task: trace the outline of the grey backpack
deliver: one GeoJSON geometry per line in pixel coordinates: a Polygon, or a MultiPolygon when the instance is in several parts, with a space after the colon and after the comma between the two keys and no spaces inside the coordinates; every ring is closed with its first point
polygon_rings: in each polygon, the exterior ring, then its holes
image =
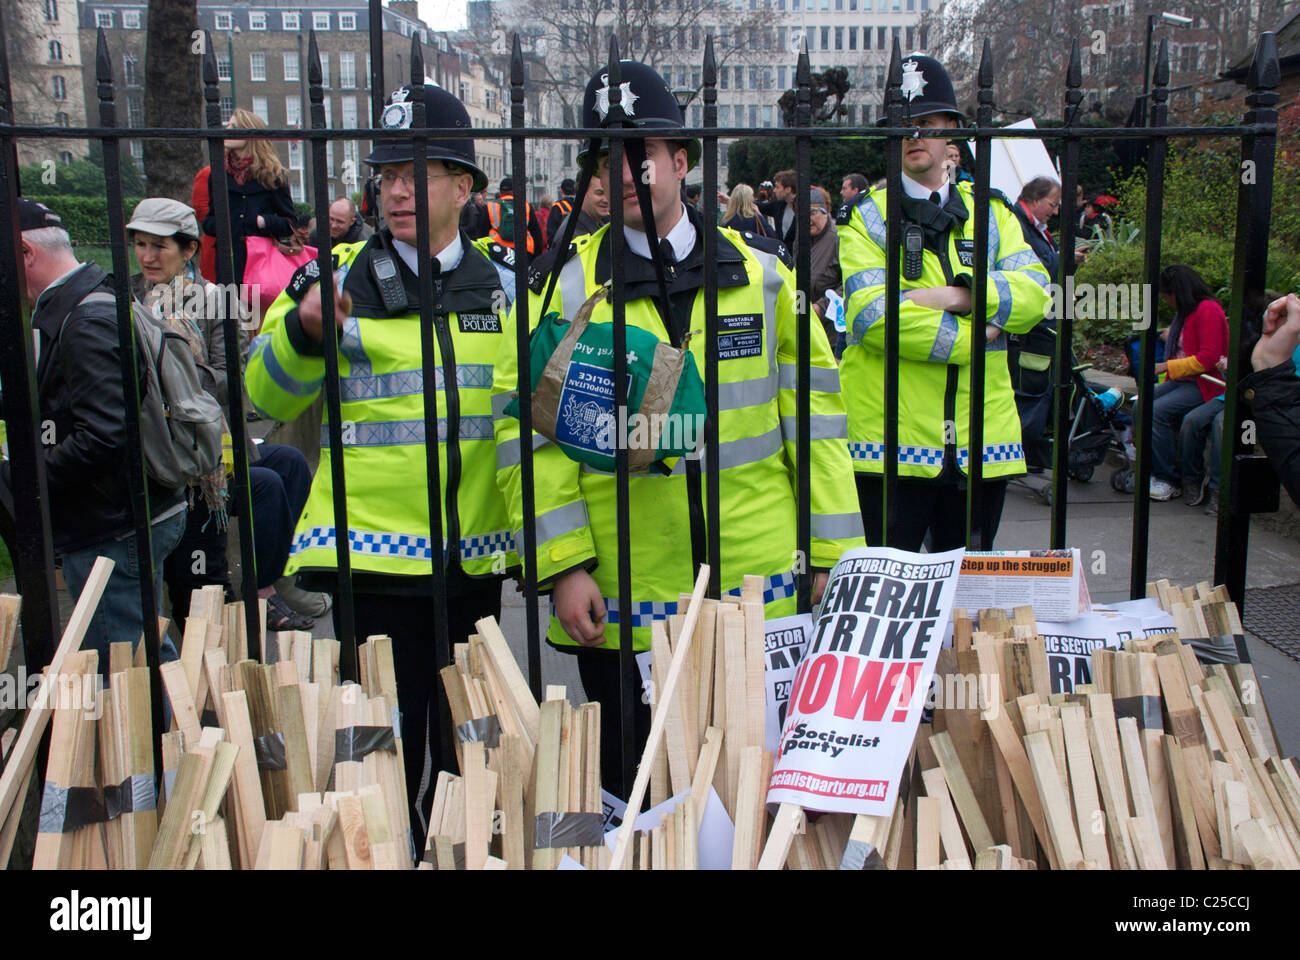
{"type": "MultiPolygon", "coordinates": [[[[154,481],[169,489],[178,489],[211,473],[220,461],[222,452],[223,416],[219,402],[202,387],[197,366],[188,343],[184,337],[168,328],[139,303],[132,302],[137,351],[146,361],[146,389],[141,398],[140,422],[141,438],[147,473],[154,481]]],[[[86,296],[80,303],[117,303],[113,295],[98,290],[86,296]]]]}

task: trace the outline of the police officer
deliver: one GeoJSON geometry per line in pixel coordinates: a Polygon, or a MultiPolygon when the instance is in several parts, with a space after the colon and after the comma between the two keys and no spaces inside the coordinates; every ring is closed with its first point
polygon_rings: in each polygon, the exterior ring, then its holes
{"type": "MultiPolygon", "coordinates": [[[[971,316],[974,261],[974,207],[972,183],[948,183],[945,139],[927,136],[925,130],[959,126],[963,123],[946,70],[932,57],[911,54],[903,63],[902,91],[907,122],[918,130],[903,146],[901,189],[904,221],[899,344],[899,502],[890,504],[889,546],[918,551],[928,530],[931,550],[949,549],[965,543],[965,497],[968,451],[972,324],[985,323],[987,339],[982,459],[984,482],[979,493],[979,546],[990,550],[998,527],[1008,477],[1026,472],[1019,425],[1005,357],[1006,333],[1027,331],[1044,316],[1049,278],[1025,240],[1009,204],[999,194],[990,205],[987,313],[979,319],[971,316]]],[[[840,213],[840,255],[845,281],[847,337],[841,372],[849,418],[849,443],[869,543],[883,543],[881,508],[884,462],[884,348],[886,263],[885,190],[860,197],[840,213]]]]}
{"type": "MultiPolygon", "coordinates": [[[[470,140],[429,140],[427,148],[428,250],[418,251],[413,150],[409,136],[414,98],[423,97],[429,127],[470,127],[470,118],[461,102],[434,85],[396,90],[382,114],[382,126],[402,139],[379,139],[365,161],[374,168],[384,227],[367,241],[334,247],[335,276],[342,282],[336,308],[347,480],[347,504],[358,638],[384,633],[392,638],[414,841],[421,850],[436,772],[455,760],[441,756],[439,731],[431,728],[432,701],[437,696],[423,391],[437,390],[444,567],[451,643],[464,642],[477,618],[499,615],[502,576],[515,562],[505,506],[494,482],[495,458],[489,388],[501,334],[500,314],[513,290],[512,252],[484,241],[472,242],[459,230],[460,211],[474,191],[487,185],[470,140]],[[434,277],[435,355],[422,357],[418,271],[419,260],[434,277]]],[[[267,313],[262,333],[254,342],[246,376],[250,399],[265,416],[290,421],[320,393],[324,372],[321,299],[314,260],[301,268],[267,313]]],[[[286,569],[319,589],[334,590],[336,537],[327,428],[322,426],[322,456],[286,569]]]]}
{"type": "MultiPolygon", "coordinates": [[[[692,544],[705,545],[704,512],[687,472],[707,470],[707,461],[680,460],[670,476],[641,474],[630,477],[632,608],[619,607],[615,478],[570,460],[558,446],[534,437],[538,583],[553,593],[554,610],[547,637],[553,647],[576,654],[586,696],[602,702],[602,764],[606,788],[624,797],[619,722],[619,618],[631,617],[635,650],[649,650],[651,621],[676,613],[678,594],[694,583],[692,544]]],[[[728,346],[718,364],[721,485],[721,590],[737,593],[746,573],[766,577],[767,616],[795,613],[796,526],[795,451],[796,296],[781,243],[719,228],[716,249],[719,331],[728,346]]],[[[681,112],[662,77],[643,63],[623,62],[621,91],[628,124],[655,132],[644,144],[646,161],[610,171],[607,151],[601,147],[596,172],[611,201],[621,196],[625,214],[625,321],[677,346],[704,327],[703,221],[698,212],[683,203],[680,184],[700,157],[699,141],[680,138],[681,112]],[[650,244],[658,244],[665,262],[671,314],[662,317],[650,244]],[[632,170],[647,185],[658,237],[648,234],[632,170]]],[[[863,543],[846,444],[836,362],[819,324],[813,324],[811,350],[812,570],[827,571],[844,550],[863,543]]],[[[611,228],[606,225],[569,246],[552,301],[542,308],[547,275],[537,270],[530,281],[529,319],[533,324],[548,311],[567,319],[611,278],[611,228]]],[[[522,527],[519,422],[503,415],[496,422],[499,474],[515,530],[522,527]]],[[[603,69],[586,86],[581,125],[591,128],[607,125],[609,82],[603,69]]],[[[499,398],[514,392],[518,376],[511,311],[492,389],[499,398]]],[[[704,335],[688,339],[699,369],[706,372],[704,335]]],[[[612,323],[612,309],[607,299],[592,312],[591,323],[612,323]]],[[[639,706],[638,738],[648,733],[648,707],[639,706]]]]}

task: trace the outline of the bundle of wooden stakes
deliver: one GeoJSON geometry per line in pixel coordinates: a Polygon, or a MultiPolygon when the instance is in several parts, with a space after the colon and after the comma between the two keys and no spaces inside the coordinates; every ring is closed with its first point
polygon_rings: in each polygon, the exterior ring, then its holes
{"type": "MultiPolygon", "coordinates": [[[[52,739],[34,864],[39,868],[90,867],[172,869],[334,869],[411,868],[410,830],[391,640],[375,636],[359,647],[361,683],[338,685],[339,642],[302,633],[265,635],[262,664],[248,658],[242,604],[225,604],[219,587],[194,591],[179,658],[159,669],[174,728],[162,736],[163,791],[156,796],[149,674],[143,663],[143,645],[111,644],[107,686],[99,691],[97,655],[62,645],[51,668],[70,691],[87,690],[85,696],[59,694],[51,707],[52,739]]],[[[6,816],[16,793],[6,774],[3,795],[6,816]]],[[[13,837],[0,833],[6,857],[13,837]]],[[[75,612],[69,630],[86,625],[75,612]]]]}
{"type": "MultiPolygon", "coordinates": [[[[919,868],[1194,869],[1300,867],[1300,781],[1294,761],[1281,758],[1251,664],[1202,666],[1189,645],[1173,633],[1128,641],[1122,650],[1103,648],[1092,651],[1092,681],[1066,694],[1051,694],[1043,641],[1036,635],[1032,608],[1018,608],[1011,623],[1001,611],[981,611],[976,625],[960,610],[954,612],[954,648],[941,652],[936,677],[941,692],[932,727],[922,726],[917,740],[913,796],[906,801],[905,832],[915,840],[902,848],[899,865],[919,868]]],[[[1220,592],[1206,590],[1197,600],[1224,618],[1216,624],[1238,623],[1235,610],[1220,592]]]]}

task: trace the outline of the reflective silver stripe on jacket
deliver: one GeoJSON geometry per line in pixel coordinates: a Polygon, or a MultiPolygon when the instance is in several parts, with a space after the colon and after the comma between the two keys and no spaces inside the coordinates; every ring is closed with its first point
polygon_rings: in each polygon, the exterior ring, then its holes
{"type": "MultiPolygon", "coordinates": [[[[521,461],[520,446],[520,441],[518,437],[499,442],[497,446],[497,470],[519,465],[521,461]]],[[[534,452],[550,442],[547,438],[534,432],[532,445],[534,452]]]]}
{"type": "Polygon", "coordinates": [[[864,536],[862,517],[859,512],[839,514],[811,514],[811,535],[814,539],[835,540],[864,536]]]}
{"type": "MultiPolygon", "coordinates": [[[[425,443],[425,423],[423,419],[414,420],[346,422],[343,426],[342,437],[343,447],[388,446],[419,444],[425,443]]],[[[464,416],[460,418],[459,440],[489,440],[494,439],[491,416],[464,416]]],[[[438,442],[445,442],[447,438],[447,422],[445,418],[438,418],[438,442]]],[[[329,426],[326,422],[321,428],[321,448],[329,448],[329,426]]]]}
{"type": "MultiPolygon", "coordinates": [[[[838,368],[826,368],[814,366],[810,366],[810,388],[811,392],[832,393],[841,393],[841,386],[838,368]]],[[[795,390],[797,386],[797,365],[782,363],[779,367],[779,387],[783,390],[795,390]]]]}
{"type": "MultiPolygon", "coordinates": [[[[810,415],[810,440],[830,439],[835,440],[847,440],[847,415],[843,414],[810,415]]],[[[790,416],[781,417],[782,433],[787,441],[794,443],[797,436],[797,418],[790,416]]]]}
{"type": "MultiPolygon", "coordinates": [[[[552,539],[588,526],[588,515],[585,501],[578,500],[571,503],[546,511],[536,517],[536,543],[541,544],[552,539]]],[[[523,544],[524,532],[522,528],[514,532],[515,541],[523,544]]]]}
{"type": "MultiPolygon", "coordinates": [[[[341,393],[343,401],[357,401],[398,397],[421,393],[424,388],[423,370],[417,368],[374,375],[351,375],[343,377],[341,393]]],[[[456,368],[457,387],[468,389],[490,389],[492,382],[493,364],[457,363],[456,368]]],[[[442,391],[445,386],[444,369],[440,366],[435,369],[435,388],[442,391]]]]}

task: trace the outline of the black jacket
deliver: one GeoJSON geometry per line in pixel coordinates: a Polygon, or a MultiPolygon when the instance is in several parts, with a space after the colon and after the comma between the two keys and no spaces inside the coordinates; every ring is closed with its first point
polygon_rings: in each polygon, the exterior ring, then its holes
{"type": "Polygon", "coordinates": [[[488,235],[490,228],[490,223],[486,206],[471,199],[462,209],[460,219],[461,228],[471,240],[480,239],[488,235]]]}
{"type": "MultiPolygon", "coordinates": [[[[31,320],[40,342],[36,373],[39,415],[44,423],[52,423],[54,443],[43,446],[53,528],[53,545],[58,552],[67,552],[120,537],[132,531],[125,410],[115,305],[108,303],[78,305],[91,291],[113,292],[108,276],[95,263],[88,263],[38,299],[31,320]]],[[[151,512],[154,517],[178,503],[184,492],[166,489],[148,480],[151,512]]],[[[5,485],[10,484],[10,463],[0,465],[5,485]]],[[[140,392],[145,393],[146,381],[142,364],[139,371],[140,392]]]]}
{"type": "Polygon", "coordinates": [[[1011,207],[1019,221],[1026,241],[1047,270],[1053,282],[1059,280],[1059,255],[1053,244],[1049,242],[1037,228],[1023,207],[1019,202],[1014,202],[1011,207]]]}
{"type": "Polygon", "coordinates": [[[781,228],[783,219],[788,206],[786,202],[779,200],[775,200],[756,204],[760,212],[769,218],[774,227],[773,233],[783,242],[788,249],[793,250],[798,228],[797,209],[796,216],[791,219],[789,227],[783,234],[781,228]]]}
{"type": "Polygon", "coordinates": [[[1292,500],[1300,506],[1300,380],[1293,360],[1289,357],[1285,362],[1269,369],[1253,373],[1243,378],[1239,385],[1241,396],[1250,403],[1257,430],[1257,440],[1263,448],[1292,500]]]}
{"type": "Polygon", "coordinates": [[[580,209],[576,203],[576,196],[561,196],[560,200],[551,206],[545,229],[546,239],[546,247],[548,248],[554,243],[557,236],[562,236],[559,232],[559,225],[575,208],[580,209]],[[567,210],[560,203],[568,204],[567,210]]]}
{"type": "MultiPolygon", "coordinates": [[[[288,186],[283,183],[271,191],[250,176],[242,186],[226,171],[229,205],[235,282],[243,282],[247,254],[244,238],[251,236],[264,236],[272,238],[283,238],[291,235],[296,215],[288,186]],[[264,217],[265,227],[259,227],[256,220],[259,215],[264,217]]],[[[202,230],[207,235],[216,237],[216,219],[212,203],[211,182],[209,177],[209,214],[203,219],[202,230]]]]}

